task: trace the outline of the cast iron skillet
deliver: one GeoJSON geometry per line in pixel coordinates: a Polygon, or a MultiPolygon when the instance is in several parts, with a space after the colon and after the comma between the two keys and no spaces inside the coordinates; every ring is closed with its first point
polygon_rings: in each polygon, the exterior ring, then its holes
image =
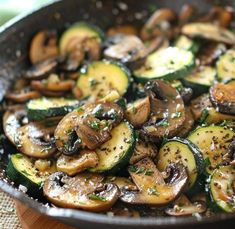
{"type": "MultiPolygon", "coordinates": [[[[191,0],[124,0],[120,1],[114,0],[104,0],[100,1],[92,0],[65,0],[63,1],[56,1],[35,11],[19,17],[15,19],[0,29],[0,102],[2,102],[3,96],[13,80],[19,76],[20,70],[28,67],[28,46],[33,34],[42,29],[47,28],[57,29],[60,32],[75,21],[84,20],[94,23],[104,29],[113,24],[132,22],[139,24],[147,18],[154,5],[158,7],[169,7],[178,12],[184,3],[191,3],[196,5],[201,13],[207,12],[213,3],[218,1],[211,1],[199,0],[195,1],[191,0]]],[[[53,217],[67,224],[81,228],[89,228],[98,227],[103,229],[118,228],[122,229],[139,228],[181,228],[185,227],[202,228],[214,227],[212,229],[224,227],[229,228],[235,225],[235,214],[219,214],[210,218],[198,218],[194,217],[180,218],[169,217],[147,218],[136,219],[115,217],[111,218],[105,215],[96,214],[77,210],[54,208],[47,207],[41,203],[31,198],[14,188],[12,184],[6,179],[4,171],[8,161],[8,155],[15,152],[6,139],[2,139],[2,146],[0,150],[0,189],[32,208],[43,214],[53,217]]],[[[222,4],[227,4],[235,8],[235,1],[231,0],[221,1],[222,4]]]]}

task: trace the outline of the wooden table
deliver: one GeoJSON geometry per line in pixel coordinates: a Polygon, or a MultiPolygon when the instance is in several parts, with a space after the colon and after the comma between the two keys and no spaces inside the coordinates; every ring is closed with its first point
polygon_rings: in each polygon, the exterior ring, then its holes
{"type": "Polygon", "coordinates": [[[50,229],[48,228],[57,229],[73,229],[73,227],[67,226],[51,218],[40,214],[25,206],[21,203],[20,202],[15,200],[14,203],[15,201],[17,215],[19,219],[23,229],[50,229]]]}

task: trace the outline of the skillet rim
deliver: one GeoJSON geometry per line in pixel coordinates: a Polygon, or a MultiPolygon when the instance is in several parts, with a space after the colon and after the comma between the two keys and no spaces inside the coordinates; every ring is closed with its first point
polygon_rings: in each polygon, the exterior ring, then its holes
{"type": "MultiPolygon", "coordinates": [[[[103,225],[128,226],[134,227],[136,226],[140,227],[141,226],[161,226],[165,227],[176,226],[186,226],[220,222],[225,220],[229,220],[233,219],[235,222],[235,214],[231,213],[218,213],[210,217],[204,217],[206,216],[198,217],[157,217],[153,217],[145,218],[143,217],[138,219],[134,218],[127,218],[115,216],[116,217],[110,217],[105,215],[78,210],[73,209],[57,208],[46,206],[38,202],[34,199],[30,197],[26,194],[18,190],[12,185],[5,181],[4,182],[4,178],[0,177],[0,191],[2,191],[34,210],[42,214],[56,219],[66,224],[75,225],[72,223],[70,224],[67,220],[71,219],[79,221],[83,223],[91,223],[103,225]]],[[[42,6],[30,11],[28,11],[15,17],[0,27],[0,42],[1,44],[1,39],[9,33],[13,27],[25,20],[31,15],[40,11],[44,10],[49,6],[62,2],[64,0],[51,0],[47,3],[42,5],[42,6]]]]}

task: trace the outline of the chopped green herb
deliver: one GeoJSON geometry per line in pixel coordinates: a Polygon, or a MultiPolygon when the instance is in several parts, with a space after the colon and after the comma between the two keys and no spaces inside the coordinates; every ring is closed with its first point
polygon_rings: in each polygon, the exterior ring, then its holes
{"type": "Polygon", "coordinates": [[[146,176],[151,176],[154,172],[150,170],[147,170],[145,173],[146,176]]]}
{"type": "Polygon", "coordinates": [[[181,112],[176,112],[172,114],[171,117],[172,118],[177,118],[181,117],[181,112]]]}
{"type": "Polygon", "coordinates": [[[94,194],[89,194],[88,197],[93,200],[99,200],[105,202],[106,200],[106,198],[102,197],[97,194],[93,193],[94,194]]]}
{"type": "Polygon", "coordinates": [[[162,126],[166,127],[169,126],[169,122],[166,120],[162,120],[161,122],[157,123],[157,126],[162,126]]]}
{"type": "Polygon", "coordinates": [[[130,167],[129,165],[129,170],[130,172],[134,172],[134,174],[137,170],[138,169],[137,166],[133,165],[131,165],[130,167]]]}
{"type": "Polygon", "coordinates": [[[91,128],[95,130],[99,130],[100,128],[100,123],[97,121],[92,121],[88,123],[91,128]]]}
{"type": "Polygon", "coordinates": [[[154,195],[159,196],[160,193],[157,191],[156,187],[149,187],[151,188],[147,188],[149,189],[147,190],[149,195],[154,195]]]}

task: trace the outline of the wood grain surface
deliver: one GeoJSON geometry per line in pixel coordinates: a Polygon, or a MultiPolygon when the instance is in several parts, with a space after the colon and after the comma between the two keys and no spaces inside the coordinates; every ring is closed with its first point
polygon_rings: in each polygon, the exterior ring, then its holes
{"type": "Polygon", "coordinates": [[[23,229],[73,229],[73,227],[68,226],[61,223],[51,218],[40,214],[25,206],[21,203],[20,202],[15,200],[16,210],[18,217],[23,229]]]}

